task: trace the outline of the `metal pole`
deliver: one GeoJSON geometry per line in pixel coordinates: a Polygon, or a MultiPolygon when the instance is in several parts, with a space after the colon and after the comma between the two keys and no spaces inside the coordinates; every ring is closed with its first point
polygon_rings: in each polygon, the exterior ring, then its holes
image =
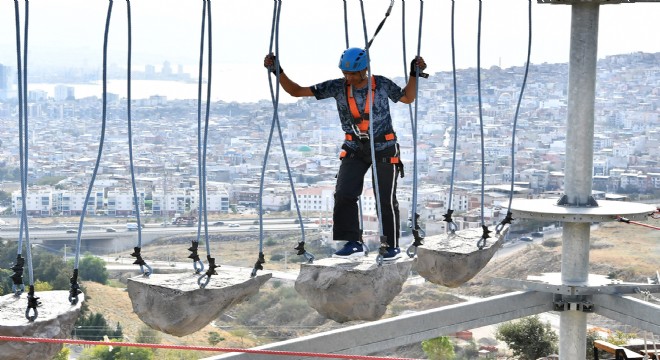
{"type": "MultiPolygon", "coordinates": [[[[588,3],[573,3],[572,8],[569,73],[568,107],[565,177],[564,191],[569,204],[573,207],[588,204],[592,189],[594,118],[594,112],[598,31],[599,4],[594,2],[588,3]]],[[[561,277],[563,285],[588,285],[590,223],[563,223],[563,236],[561,277]]],[[[560,359],[572,360],[584,358],[586,353],[586,312],[569,310],[560,313],[560,359]]]]}

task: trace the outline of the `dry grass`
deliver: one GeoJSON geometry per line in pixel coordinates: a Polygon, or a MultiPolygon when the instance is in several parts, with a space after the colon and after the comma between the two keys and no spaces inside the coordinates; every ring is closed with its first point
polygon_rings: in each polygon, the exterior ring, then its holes
{"type": "MultiPolygon", "coordinates": [[[[608,248],[592,249],[590,256],[591,263],[615,265],[621,271],[639,276],[648,276],[654,274],[658,269],[658,261],[660,257],[660,231],[637,225],[617,222],[603,224],[597,231],[592,232],[592,244],[604,243],[614,245],[608,248]]],[[[643,222],[660,228],[660,219],[651,219],[643,222]]]]}
{"type": "MultiPolygon", "coordinates": [[[[660,231],[638,225],[615,222],[601,224],[598,229],[591,231],[590,238],[591,247],[589,272],[594,274],[607,275],[613,275],[618,279],[629,282],[646,282],[646,278],[654,275],[659,268],[658,263],[660,256],[660,231]]],[[[459,288],[461,292],[481,296],[489,296],[511,290],[498,287],[488,286],[491,278],[526,279],[528,275],[539,275],[544,273],[561,271],[561,246],[551,248],[538,245],[530,245],[514,255],[491,260],[481,272],[470,281],[459,288]]],[[[660,226],[660,219],[649,219],[643,223],[655,226],[660,226]]],[[[556,240],[561,244],[561,233],[556,240]]]]}
{"type": "MultiPolygon", "coordinates": [[[[85,302],[89,308],[89,312],[101,313],[109,323],[109,325],[114,327],[117,323],[121,324],[124,336],[126,341],[135,341],[140,327],[147,326],[133,313],[131,303],[128,293],[125,289],[111,287],[92,282],[84,282],[83,287],[86,298],[85,302]]],[[[256,346],[256,341],[248,337],[242,338],[231,334],[223,330],[216,328],[211,325],[207,325],[206,327],[190,335],[182,337],[178,337],[162,333],[162,344],[185,345],[210,346],[207,340],[210,332],[218,332],[225,340],[217,344],[217,346],[242,348],[256,346]]],[[[201,357],[206,357],[219,354],[215,352],[202,353],[204,352],[195,352],[201,357]]]]}
{"type": "MultiPolygon", "coordinates": [[[[390,305],[387,316],[393,316],[405,311],[426,309],[458,302],[446,291],[481,296],[490,296],[512,290],[490,286],[490,278],[495,277],[524,279],[529,275],[538,275],[545,272],[559,272],[561,268],[561,247],[550,248],[538,245],[531,245],[512,256],[495,258],[473,279],[457,289],[452,290],[426,283],[421,286],[406,286],[400,295],[390,305]]],[[[604,275],[613,274],[625,281],[645,281],[645,277],[656,273],[660,248],[658,231],[636,225],[612,222],[604,224],[591,232],[590,272],[604,275]]],[[[86,301],[91,311],[102,313],[111,325],[121,323],[127,340],[134,340],[141,326],[145,326],[132,311],[130,300],[125,289],[99,285],[94,283],[85,283],[85,293],[89,297],[86,301]]],[[[212,254],[220,264],[234,265],[251,267],[258,256],[258,233],[253,233],[230,240],[226,239],[212,242],[212,254]]],[[[217,332],[226,339],[216,346],[245,348],[269,342],[250,333],[249,328],[234,330],[230,333],[209,325],[195,333],[181,338],[162,334],[162,343],[170,344],[208,345],[207,338],[211,331],[217,332]]],[[[190,261],[187,257],[190,240],[166,239],[143,247],[142,253],[145,259],[164,260],[168,257],[180,261],[190,261]]],[[[294,250],[299,235],[291,234],[287,236],[279,235],[263,247],[266,259],[265,269],[282,270],[285,266],[284,261],[268,261],[271,255],[288,251],[290,259],[296,257],[294,250]]],[[[315,331],[323,331],[325,327],[334,328],[336,324],[319,319],[311,309],[308,322],[319,326],[315,331]]],[[[660,227],[660,220],[650,219],[644,223],[660,227]]],[[[200,256],[205,260],[206,253],[204,245],[200,244],[200,256]]],[[[299,265],[289,262],[289,270],[299,265]]],[[[232,322],[231,328],[237,329],[236,324],[232,322]]],[[[212,355],[199,353],[200,357],[212,355]]],[[[271,320],[262,319],[268,324],[271,320]]]]}

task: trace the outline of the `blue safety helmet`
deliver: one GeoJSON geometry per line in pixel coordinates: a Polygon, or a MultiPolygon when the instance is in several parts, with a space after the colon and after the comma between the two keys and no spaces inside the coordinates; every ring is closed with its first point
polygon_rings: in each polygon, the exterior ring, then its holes
{"type": "Polygon", "coordinates": [[[339,68],[343,71],[352,72],[360,71],[366,69],[368,65],[368,58],[367,53],[364,49],[356,48],[348,48],[342,53],[339,64],[339,68]]]}

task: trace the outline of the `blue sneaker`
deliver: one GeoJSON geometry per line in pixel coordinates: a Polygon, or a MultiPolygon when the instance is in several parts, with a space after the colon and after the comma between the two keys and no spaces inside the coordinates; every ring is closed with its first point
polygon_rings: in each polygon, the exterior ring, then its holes
{"type": "Polygon", "coordinates": [[[390,247],[388,247],[386,253],[382,255],[382,257],[384,261],[392,261],[397,259],[401,257],[401,251],[399,247],[394,248],[390,247]]]}
{"type": "Polygon", "coordinates": [[[346,258],[351,258],[356,257],[365,256],[365,252],[361,243],[357,241],[348,241],[342,248],[334,253],[333,257],[346,258]]]}

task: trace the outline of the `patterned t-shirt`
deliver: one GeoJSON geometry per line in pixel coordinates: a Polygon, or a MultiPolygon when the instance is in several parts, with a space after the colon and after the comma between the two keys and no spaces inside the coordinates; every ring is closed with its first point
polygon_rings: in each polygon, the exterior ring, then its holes
{"type": "MultiPolygon", "coordinates": [[[[394,132],[389,107],[389,99],[396,103],[404,94],[402,88],[386,77],[375,75],[376,86],[374,100],[372,105],[370,125],[373,129],[374,138],[394,132]]],[[[349,108],[346,90],[345,80],[341,78],[330,80],[311,86],[311,89],[317,100],[332,98],[336,100],[337,108],[343,131],[350,134],[355,134],[353,129],[354,119],[349,108]]],[[[360,89],[353,88],[353,94],[357,107],[361,114],[365,111],[365,100],[368,94],[368,84],[360,89]]],[[[376,142],[374,145],[376,151],[380,151],[396,144],[396,140],[391,140],[386,142],[376,142]]],[[[354,150],[358,150],[358,142],[346,140],[345,143],[348,147],[354,150]]]]}

